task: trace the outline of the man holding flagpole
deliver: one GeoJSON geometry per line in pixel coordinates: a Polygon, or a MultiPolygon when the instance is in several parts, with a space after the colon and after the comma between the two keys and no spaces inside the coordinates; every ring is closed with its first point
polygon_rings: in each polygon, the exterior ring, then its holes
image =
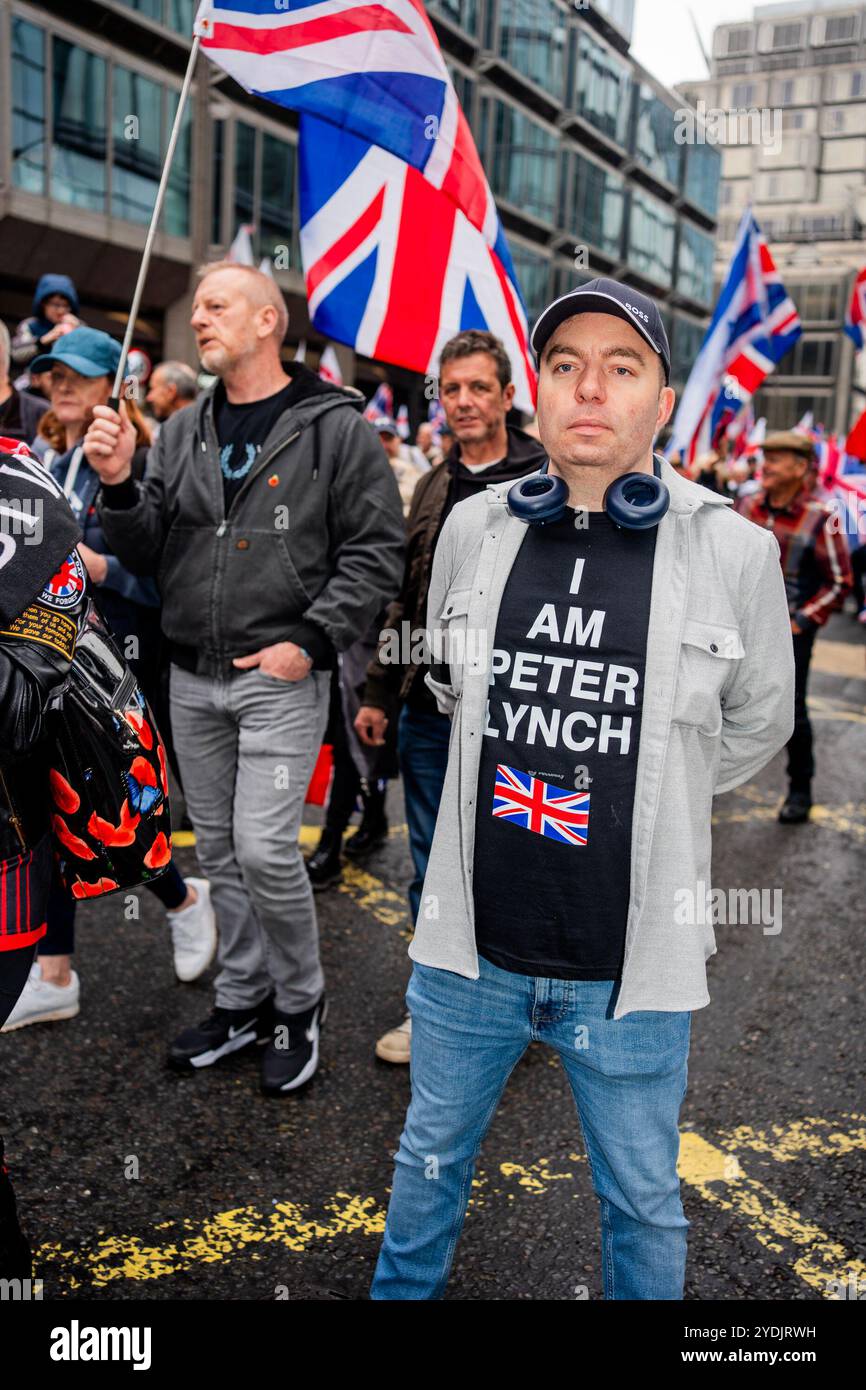
{"type": "Polygon", "coordinates": [[[187,805],[195,829],[199,860],[210,881],[221,936],[215,1008],[201,1024],[186,1029],[171,1045],[169,1060],[176,1068],[198,1070],[255,1043],[264,1043],[261,1085],[266,1094],[284,1095],[309,1081],[318,1064],[318,1032],[326,1010],[313,895],[297,843],[304,798],[326,723],[330,677],[337,653],[350,646],[394,596],[402,577],[403,519],[398,490],[378,440],[362,417],[362,393],[322,381],[304,365],[279,358],[289,316],[276,281],[254,268],[224,262],[202,268],[191,319],[203,369],[218,378],[216,386],[163,425],[141,484],[130,477],[134,435],[123,408],[97,407],[84,447],[103,484],[99,509],[108,542],[134,573],[156,575],[163,595],[163,628],[172,645],[171,690],[172,722],[187,805]]]}

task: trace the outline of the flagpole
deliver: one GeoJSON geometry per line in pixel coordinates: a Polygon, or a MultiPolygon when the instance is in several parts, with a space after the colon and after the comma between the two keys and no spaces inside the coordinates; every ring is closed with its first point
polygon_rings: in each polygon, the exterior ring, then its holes
{"type": "Polygon", "coordinates": [[[171,168],[201,40],[200,34],[195,34],[173,124],[140,265],[132,303],[121,349],[121,353],[114,381],[110,405],[117,410],[127,361],[148,270],[171,168]]]}

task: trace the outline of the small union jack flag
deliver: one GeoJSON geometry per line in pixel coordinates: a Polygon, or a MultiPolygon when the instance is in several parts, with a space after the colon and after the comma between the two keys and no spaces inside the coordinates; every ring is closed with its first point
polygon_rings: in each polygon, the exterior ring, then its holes
{"type": "Polygon", "coordinates": [[[547,783],[535,776],[503,765],[497,765],[492,811],[494,818],[503,818],[521,827],[567,844],[587,845],[590,797],[589,792],[569,792],[547,783]]]}

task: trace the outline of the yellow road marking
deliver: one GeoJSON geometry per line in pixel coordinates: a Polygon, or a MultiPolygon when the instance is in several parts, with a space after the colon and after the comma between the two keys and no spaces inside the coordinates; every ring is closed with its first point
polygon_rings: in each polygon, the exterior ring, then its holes
{"type": "MultiPolygon", "coordinates": [[[[201,1265],[224,1263],[247,1253],[254,1261],[271,1245],[302,1254],[313,1242],[359,1233],[381,1237],[385,1224],[385,1210],[376,1197],[340,1191],[323,1203],[320,1216],[289,1200],[276,1202],[268,1213],[255,1206],[236,1207],[199,1222],[191,1219],[157,1223],[146,1236],[101,1234],[77,1250],[46,1242],[37,1252],[39,1268],[54,1266],[63,1287],[76,1291],[86,1284],[99,1289],[118,1279],[149,1280],[168,1277],[201,1265]]],[[[777,1198],[765,1184],[744,1174],[736,1150],[748,1149],[784,1163],[800,1157],[822,1158],[866,1147],[866,1116],[851,1112],[832,1122],[812,1116],[764,1131],[747,1126],[720,1132],[713,1144],[691,1129],[681,1131],[678,1170],[682,1182],[711,1204],[738,1215],[761,1245],[786,1259],[796,1275],[827,1298],[838,1296],[827,1288],[831,1281],[866,1283],[866,1265],[809,1220],[777,1198]]],[[[548,1158],[531,1164],[501,1163],[495,1176],[480,1170],[474,1180],[470,1209],[480,1210],[493,1196],[511,1201],[520,1195],[541,1196],[555,1183],[575,1181],[573,1167],[559,1172],[548,1158]]],[[[570,1165],[585,1164],[585,1155],[572,1151],[565,1156],[570,1165]]]]}
{"type": "MultiPolygon", "coordinates": [[[[59,1243],[48,1243],[38,1249],[37,1260],[47,1265],[71,1262],[81,1267],[94,1287],[104,1287],[116,1279],[150,1280],[186,1271],[199,1264],[211,1264],[227,1261],[239,1254],[259,1250],[276,1244],[300,1254],[314,1241],[360,1231],[367,1235],[382,1235],[385,1227],[385,1213],[374,1200],[339,1191],[325,1206],[330,1215],[321,1219],[305,1215],[303,1209],[290,1201],[275,1202],[272,1211],[266,1215],[254,1205],[225,1211],[205,1221],[163,1222],[153,1228],[155,1242],[134,1236],[112,1236],[96,1241],[92,1249],[80,1251],[64,1250],[59,1243]],[[166,1238],[169,1231],[177,1231],[176,1239],[166,1238]]],[[[72,1276],[64,1281],[69,1288],[81,1288],[81,1281],[72,1276]]]]}
{"type": "Polygon", "coordinates": [[[745,1222],[759,1243],[787,1260],[796,1274],[811,1287],[828,1297],[834,1297],[827,1287],[831,1280],[844,1285],[850,1277],[859,1284],[866,1282],[866,1263],[853,1255],[839,1242],[832,1239],[817,1225],[777,1198],[765,1184],[746,1175],[735,1156],[709,1143],[692,1130],[681,1133],[678,1169],[681,1179],[709,1202],[727,1211],[736,1212],[745,1222]]]}
{"type": "Polygon", "coordinates": [[[808,1117],[782,1126],[774,1125],[767,1129],[756,1129],[747,1125],[739,1126],[732,1130],[719,1132],[717,1139],[721,1147],[733,1151],[745,1149],[767,1156],[778,1162],[791,1162],[805,1155],[811,1158],[829,1157],[866,1148],[866,1116],[858,1113],[845,1113],[838,1118],[852,1122],[853,1127],[846,1131],[840,1128],[839,1121],[829,1121],[816,1117],[808,1117]]]}

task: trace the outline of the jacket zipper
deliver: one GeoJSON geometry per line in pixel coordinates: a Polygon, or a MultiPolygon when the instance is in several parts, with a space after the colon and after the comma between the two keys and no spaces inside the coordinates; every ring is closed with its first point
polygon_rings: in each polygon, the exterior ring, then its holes
{"type": "Polygon", "coordinates": [[[26,852],[27,848],[25,837],[23,833],[21,820],[17,812],[8,787],[5,776],[0,767],[0,782],[8,806],[10,822],[14,827],[23,851],[26,852]]]}
{"type": "Polygon", "coordinates": [[[298,429],[295,433],[275,445],[259,463],[255,469],[247,477],[233,499],[226,514],[223,508],[223,516],[216,533],[218,537],[222,537],[225,533],[231,513],[246,488],[282,450],[299,437],[302,431],[298,429]]]}

